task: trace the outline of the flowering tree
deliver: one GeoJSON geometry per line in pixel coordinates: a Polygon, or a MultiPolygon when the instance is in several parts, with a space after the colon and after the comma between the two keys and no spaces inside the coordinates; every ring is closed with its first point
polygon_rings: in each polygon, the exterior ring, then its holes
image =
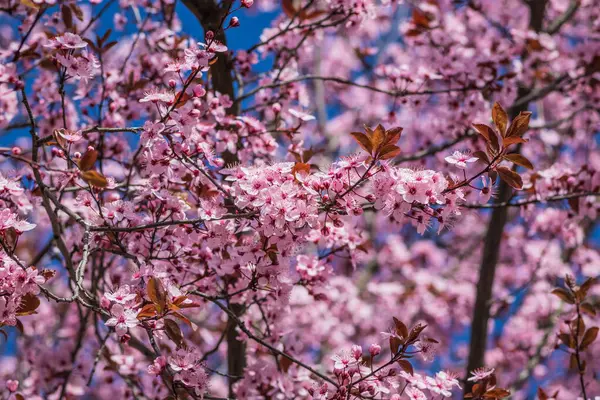
{"type": "Polygon", "coordinates": [[[600,128],[600,7],[594,0],[432,0],[394,1],[240,0],[90,0],[0,0],[2,39],[0,43],[0,320],[3,345],[0,392],[3,399],[349,399],[576,399],[600,394],[597,337],[600,263],[597,217],[600,206],[600,157],[597,132],[600,128]],[[249,36],[258,23],[262,30],[248,49],[227,44],[235,34],[249,36]]]}

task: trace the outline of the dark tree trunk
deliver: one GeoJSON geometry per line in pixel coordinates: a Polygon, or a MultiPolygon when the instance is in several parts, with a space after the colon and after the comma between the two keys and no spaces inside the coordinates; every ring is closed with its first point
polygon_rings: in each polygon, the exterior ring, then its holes
{"type": "MultiPolygon", "coordinates": [[[[466,374],[467,378],[471,371],[484,366],[484,357],[487,346],[488,326],[490,315],[490,304],[497,263],[499,258],[502,238],[507,219],[508,207],[500,207],[493,210],[484,240],[483,254],[479,270],[479,277],[476,290],[476,297],[471,328],[470,347],[466,374]]],[[[542,31],[545,9],[547,0],[531,0],[526,2],[530,9],[530,18],[529,27],[537,32],[542,31]]],[[[512,194],[512,188],[501,181],[497,202],[504,202],[509,200],[512,194]]],[[[528,102],[516,107],[511,107],[510,112],[511,120],[520,112],[528,109],[528,102]]],[[[529,89],[520,88],[518,92],[518,98],[522,98],[531,93],[529,89]]],[[[469,382],[465,387],[465,393],[470,393],[473,384],[469,382]]]]}

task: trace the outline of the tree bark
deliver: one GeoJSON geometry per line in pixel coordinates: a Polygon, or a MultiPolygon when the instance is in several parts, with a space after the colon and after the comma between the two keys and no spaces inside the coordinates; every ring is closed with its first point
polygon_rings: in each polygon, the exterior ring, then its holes
{"type": "MultiPolygon", "coordinates": [[[[215,35],[215,39],[226,45],[227,41],[223,28],[224,21],[233,4],[233,0],[224,0],[220,5],[214,0],[182,0],[183,4],[193,13],[201,25],[205,32],[212,31],[215,35]]],[[[233,384],[243,376],[246,365],[246,343],[238,340],[237,323],[230,317],[227,324],[227,356],[229,393],[229,397],[234,398],[233,384]]],[[[235,93],[232,60],[228,53],[218,53],[216,62],[211,67],[209,73],[212,90],[229,96],[231,100],[235,100],[235,93]]],[[[229,309],[239,317],[244,311],[243,306],[239,304],[230,304],[229,309]]],[[[234,163],[237,159],[235,154],[228,153],[224,155],[225,163],[234,163]]],[[[239,114],[239,106],[235,103],[227,112],[234,115],[239,114]]]]}
{"type": "MultiPolygon", "coordinates": [[[[225,0],[219,5],[215,0],[182,0],[182,2],[194,15],[200,23],[204,30],[204,32],[211,31],[215,34],[215,39],[226,45],[227,42],[225,33],[221,26],[226,15],[231,8],[234,0],[225,0]]],[[[211,67],[209,72],[212,89],[222,94],[228,95],[232,101],[235,99],[235,94],[233,72],[233,65],[229,53],[218,53],[217,60],[211,67]]],[[[237,115],[239,111],[236,104],[227,112],[237,115]]]]}
{"type": "MultiPolygon", "coordinates": [[[[468,377],[471,371],[484,366],[484,359],[487,346],[488,326],[490,314],[490,305],[496,268],[500,253],[503,232],[507,221],[508,207],[500,207],[493,210],[485,237],[482,258],[479,270],[479,277],[476,290],[476,297],[471,328],[470,345],[466,376],[468,377]]],[[[530,16],[529,27],[537,32],[542,31],[545,9],[548,0],[531,0],[526,2],[530,9],[530,16]]],[[[508,201],[512,194],[512,188],[502,181],[499,188],[499,195],[496,201],[500,203],[508,201]]],[[[512,120],[519,112],[527,110],[528,102],[516,107],[511,107],[510,116],[512,120]]],[[[518,98],[522,98],[529,93],[529,89],[519,88],[518,98]]],[[[465,386],[465,394],[471,391],[473,383],[469,381],[465,386]]]]}
{"type": "MultiPolygon", "coordinates": [[[[238,334],[236,321],[229,317],[227,327],[227,334],[226,338],[228,347],[227,352],[228,374],[232,376],[229,377],[229,397],[234,398],[233,384],[243,375],[246,364],[246,343],[237,339],[238,334]]],[[[238,304],[231,304],[229,307],[232,312],[237,316],[241,316],[244,310],[242,305],[238,304]]]]}

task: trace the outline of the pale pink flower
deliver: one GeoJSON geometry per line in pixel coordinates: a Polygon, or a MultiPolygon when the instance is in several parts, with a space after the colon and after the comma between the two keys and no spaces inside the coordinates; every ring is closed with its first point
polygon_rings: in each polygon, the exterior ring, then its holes
{"type": "Polygon", "coordinates": [[[487,378],[493,374],[495,370],[494,368],[490,368],[482,367],[483,368],[478,368],[470,372],[472,376],[466,380],[471,381],[475,382],[483,380],[487,378]]]}
{"type": "Polygon", "coordinates": [[[455,151],[452,155],[445,158],[445,161],[456,166],[457,167],[463,169],[467,168],[467,163],[472,163],[478,161],[478,157],[472,157],[469,152],[465,152],[455,151]]]}
{"type": "Polygon", "coordinates": [[[137,318],[137,313],[132,309],[125,309],[123,305],[117,303],[112,306],[111,311],[111,315],[114,316],[107,320],[105,324],[106,326],[115,327],[115,330],[120,337],[126,334],[128,329],[136,326],[140,323],[137,318]]]}
{"type": "Polygon", "coordinates": [[[79,35],[69,32],[65,32],[63,35],[55,37],[50,43],[45,45],[45,47],[61,48],[66,49],[79,49],[86,48],[87,44],[79,35]]]}
{"type": "Polygon", "coordinates": [[[175,100],[175,97],[173,93],[169,92],[154,90],[144,93],[144,97],[138,101],[141,103],[150,102],[156,103],[161,102],[169,104],[175,100]]]}
{"type": "Polygon", "coordinates": [[[137,294],[131,293],[129,285],[123,285],[117,290],[112,293],[106,293],[104,296],[109,300],[121,304],[125,304],[135,299],[137,294]]]}
{"type": "Polygon", "coordinates": [[[414,387],[407,387],[405,391],[405,392],[410,400],[427,400],[427,398],[425,394],[419,389],[414,387]]]}

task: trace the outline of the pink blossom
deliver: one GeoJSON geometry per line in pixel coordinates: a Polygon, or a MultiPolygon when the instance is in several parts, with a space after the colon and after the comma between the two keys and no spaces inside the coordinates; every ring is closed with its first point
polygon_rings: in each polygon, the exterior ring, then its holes
{"type": "Polygon", "coordinates": [[[125,308],[122,304],[116,303],[111,307],[111,315],[113,316],[106,321],[105,325],[110,327],[114,327],[118,335],[122,336],[126,333],[129,328],[133,328],[139,324],[139,320],[137,318],[137,312],[130,308],[125,308]]]}
{"type": "Polygon", "coordinates": [[[407,387],[405,391],[406,394],[410,400],[427,400],[426,396],[422,391],[417,388],[413,387],[407,387]]]}
{"type": "Polygon", "coordinates": [[[79,49],[86,48],[87,44],[79,35],[69,32],[65,32],[64,34],[56,37],[48,44],[44,46],[48,47],[52,47],[66,49],[79,49]]]}
{"type": "Polygon", "coordinates": [[[457,151],[455,151],[452,155],[445,158],[445,161],[459,168],[463,169],[467,168],[467,163],[472,163],[478,161],[478,157],[473,157],[468,153],[457,151]]]}

